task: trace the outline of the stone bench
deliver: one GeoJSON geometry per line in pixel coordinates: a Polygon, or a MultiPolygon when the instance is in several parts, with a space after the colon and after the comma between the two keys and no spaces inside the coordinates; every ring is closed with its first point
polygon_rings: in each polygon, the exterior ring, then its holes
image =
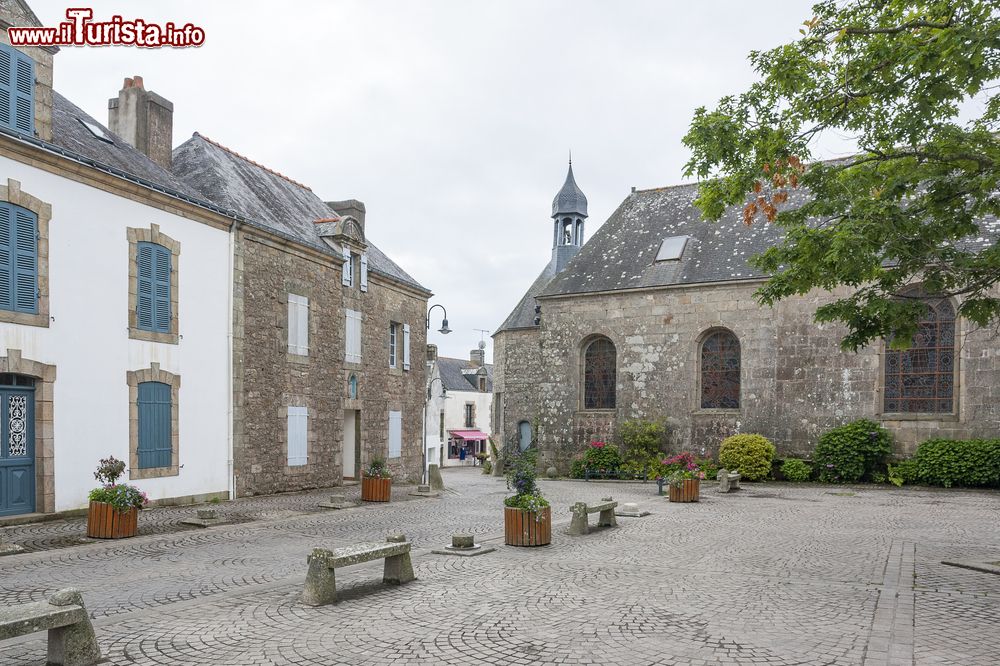
{"type": "Polygon", "coordinates": [[[0,607],[0,641],[45,630],[48,632],[48,652],[47,663],[65,666],[87,666],[98,663],[101,659],[101,654],[89,616],[85,608],[81,592],[74,589],[64,589],[55,593],[46,601],[0,607]]]}
{"type": "Polygon", "coordinates": [[[570,509],[572,516],[571,524],[568,531],[569,535],[581,535],[588,534],[590,530],[588,519],[590,513],[599,513],[597,526],[616,527],[617,523],[615,515],[615,509],[619,504],[610,497],[602,498],[602,504],[589,505],[585,502],[576,502],[570,509]]]}
{"type": "Polygon", "coordinates": [[[741,475],[737,472],[730,472],[723,468],[718,470],[717,476],[718,484],[718,492],[723,493],[727,493],[736,490],[740,490],[740,481],[741,475]]]}
{"type": "Polygon", "coordinates": [[[306,560],[309,566],[302,597],[303,603],[314,606],[320,606],[337,602],[335,576],[335,569],[379,559],[385,559],[383,578],[384,583],[397,585],[406,583],[415,579],[410,556],[411,543],[402,535],[389,536],[386,543],[363,543],[331,550],[315,547],[306,560]]]}

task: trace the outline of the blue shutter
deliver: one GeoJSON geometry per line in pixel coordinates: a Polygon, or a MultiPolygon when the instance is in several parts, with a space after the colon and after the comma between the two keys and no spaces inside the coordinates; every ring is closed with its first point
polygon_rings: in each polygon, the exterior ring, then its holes
{"type": "Polygon", "coordinates": [[[138,385],[138,468],[170,467],[172,463],[171,386],[160,382],[143,382],[138,385]]]}
{"type": "Polygon", "coordinates": [[[35,84],[34,63],[31,58],[6,45],[0,45],[0,124],[26,134],[34,134],[34,94],[35,84]]]}
{"type": "Polygon", "coordinates": [[[171,252],[163,246],[141,241],[138,245],[137,264],[137,327],[144,330],[166,333],[170,331],[171,312],[170,307],[170,290],[171,252]]]}
{"type": "Polygon", "coordinates": [[[15,298],[14,309],[19,312],[36,313],[38,300],[37,249],[38,232],[37,227],[37,216],[31,211],[15,206],[13,210],[16,231],[13,238],[15,242],[14,262],[14,286],[15,298]]]}
{"type": "Polygon", "coordinates": [[[11,241],[14,224],[14,207],[8,203],[0,203],[0,309],[13,310],[13,263],[12,258],[14,253],[11,241]]]}

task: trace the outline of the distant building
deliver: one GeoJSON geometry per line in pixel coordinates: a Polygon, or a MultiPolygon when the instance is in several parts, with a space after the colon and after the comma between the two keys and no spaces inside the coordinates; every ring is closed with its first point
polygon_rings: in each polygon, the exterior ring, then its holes
{"type": "MultiPolygon", "coordinates": [[[[839,349],[844,327],[814,323],[815,308],[849,292],[841,288],[833,295],[820,291],[782,301],[773,308],[758,306],[752,295],[767,277],[749,266],[746,259],[781,241],[781,228],[766,223],[744,226],[738,206],[713,225],[703,220],[695,204],[696,184],[632,192],[585,246],[582,241],[587,205],[570,168],[566,181],[553,203],[554,236],[551,260],[495,334],[494,433],[505,445],[525,447],[535,439],[541,452],[541,463],[567,470],[572,458],[592,440],[613,438],[618,424],[627,419],[669,419],[673,447],[714,454],[723,437],[739,432],[757,432],[773,439],[782,455],[810,455],[821,433],[832,427],[863,417],[877,420],[894,433],[897,455],[909,455],[919,442],[932,437],[963,438],[1000,436],[1000,356],[994,331],[978,329],[957,317],[957,300],[924,297],[930,306],[911,350],[895,352],[879,341],[854,354],[839,349]]],[[[981,220],[979,235],[966,241],[972,249],[987,248],[1000,237],[1000,223],[994,219],[981,220]]]]}
{"type": "Polygon", "coordinates": [[[428,463],[442,466],[473,465],[476,453],[489,453],[488,440],[491,434],[491,407],[493,387],[493,365],[485,363],[485,350],[481,347],[471,352],[469,360],[436,356],[436,346],[428,345],[428,382],[430,398],[427,409],[426,434],[428,449],[428,463]],[[442,386],[446,394],[442,398],[442,386]]]}

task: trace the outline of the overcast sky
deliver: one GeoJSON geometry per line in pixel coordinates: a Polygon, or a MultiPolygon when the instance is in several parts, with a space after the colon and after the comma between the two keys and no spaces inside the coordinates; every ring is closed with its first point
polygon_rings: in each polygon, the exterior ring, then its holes
{"type": "MultiPolygon", "coordinates": [[[[116,96],[125,76],[143,75],[146,87],[173,101],[175,146],[197,131],[309,186],[324,200],[358,198],[367,204],[367,235],[435,295],[431,302],[446,306],[453,334],[428,336],[444,355],[465,357],[481,338],[476,329],[495,331],[548,260],[551,249],[550,203],[565,178],[567,153],[572,148],[576,180],[589,199],[588,240],[634,186],[645,188],[679,183],[688,154],[680,142],[695,108],[744,89],[753,77],[746,55],[789,41],[810,13],[811,2],[799,0],[628,1],[325,0],[312,2],[91,0],[95,19],[104,21],[114,14],[157,22],[194,23],[206,31],[205,45],[193,49],[65,48],[55,57],[55,89],[106,124],[108,98],[116,96]]],[[[45,26],[64,20],[67,1],[28,0],[45,26]]]]}

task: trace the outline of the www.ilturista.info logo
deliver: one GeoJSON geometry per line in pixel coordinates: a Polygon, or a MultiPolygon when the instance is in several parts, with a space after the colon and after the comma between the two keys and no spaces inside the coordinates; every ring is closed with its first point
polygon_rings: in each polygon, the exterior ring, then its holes
{"type": "Polygon", "coordinates": [[[116,45],[135,46],[147,48],[176,47],[180,48],[201,46],[205,40],[205,30],[190,23],[180,26],[170,21],[162,25],[145,21],[141,19],[127,20],[116,14],[109,21],[92,22],[93,10],[89,8],[68,8],[66,12],[67,21],[62,22],[56,27],[7,27],[10,43],[15,46],[101,46],[116,45]]]}

